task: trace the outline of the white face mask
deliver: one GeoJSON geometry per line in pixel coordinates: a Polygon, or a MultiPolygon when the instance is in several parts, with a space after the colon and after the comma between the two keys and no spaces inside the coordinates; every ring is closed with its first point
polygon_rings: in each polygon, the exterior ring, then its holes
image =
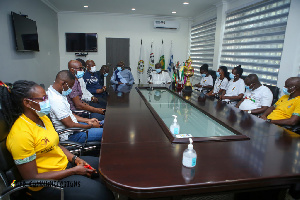
{"type": "Polygon", "coordinates": [[[94,66],[90,68],[92,69],[89,71],[93,73],[96,72],[96,66],[94,66]]]}

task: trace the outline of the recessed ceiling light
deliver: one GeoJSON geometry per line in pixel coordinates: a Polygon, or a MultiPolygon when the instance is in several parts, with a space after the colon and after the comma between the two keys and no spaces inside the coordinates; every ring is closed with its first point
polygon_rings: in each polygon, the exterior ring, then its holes
{"type": "Polygon", "coordinates": [[[86,5],[83,7],[88,8],[88,6],[86,5]]]}
{"type": "Polygon", "coordinates": [[[172,14],[176,14],[176,11],[172,11],[172,14]]]}
{"type": "Polygon", "coordinates": [[[182,4],[187,5],[189,4],[189,2],[185,2],[182,4]]]}
{"type": "Polygon", "coordinates": [[[130,10],[134,11],[137,9],[133,8],[130,10]]]}

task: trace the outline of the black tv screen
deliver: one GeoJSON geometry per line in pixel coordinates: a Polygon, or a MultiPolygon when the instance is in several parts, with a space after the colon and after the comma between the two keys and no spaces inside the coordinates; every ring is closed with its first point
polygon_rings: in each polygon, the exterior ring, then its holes
{"type": "Polygon", "coordinates": [[[36,22],[32,20],[27,18],[26,16],[17,14],[13,12],[11,12],[12,19],[14,32],[16,48],[17,51],[39,51],[38,35],[37,30],[36,22]]]}
{"type": "Polygon", "coordinates": [[[66,37],[66,51],[69,52],[97,52],[97,33],[65,33],[66,37]]]}

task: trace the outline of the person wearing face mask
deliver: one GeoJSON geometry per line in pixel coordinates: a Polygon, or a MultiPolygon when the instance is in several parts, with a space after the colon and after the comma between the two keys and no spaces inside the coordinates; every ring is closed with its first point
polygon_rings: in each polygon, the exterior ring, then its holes
{"type": "Polygon", "coordinates": [[[125,65],[122,61],[117,64],[117,68],[114,72],[111,78],[111,84],[123,84],[132,85],[134,83],[134,79],[132,74],[130,70],[126,69],[125,70],[125,65]]]}
{"type": "Polygon", "coordinates": [[[245,84],[243,79],[241,79],[241,78],[243,71],[243,70],[240,65],[238,66],[237,66],[232,69],[232,73],[230,73],[229,78],[231,79],[228,84],[226,90],[223,91],[221,97],[220,95],[220,100],[222,100],[226,102],[232,104],[230,105],[236,106],[237,102],[242,99],[245,91],[245,84]]]}
{"type": "Polygon", "coordinates": [[[217,78],[215,82],[214,89],[212,90],[208,93],[206,95],[210,96],[214,96],[218,97],[226,88],[229,81],[229,75],[226,66],[220,66],[217,72],[216,73],[217,78]]]}
{"type": "MultiPolygon", "coordinates": [[[[77,157],[60,145],[58,135],[53,126],[50,120],[47,116],[51,109],[47,95],[44,89],[34,82],[30,81],[21,80],[15,82],[12,88],[7,87],[4,83],[0,88],[0,105],[2,105],[1,113],[10,129],[10,131],[6,139],[6,145],[7,149],[11,155],[21,176],[24,180],[41,179],[49,179],[74,182],[76,181],[83,185],[87,185],[90,187],[68,187],[64,186],[64,195],[65,199],[83,199],[88,197],[88,199],[114,199],[113,194],[101,182],[99,177],[88,178],[98,169],[99,159],[96,157],[87,156],[77,157]],[[87,169],[83,166],[89,163],[94,169],[87,169]]],[[[47,200],[54,199],[60,199],[61,192],[48,187],[29,187],[27,191],[33,199],[43,199],[47,200]]],[[[59,85],[66,90],[65,82],[59,85]]],[[[74,82],[74,77],[72,81],[68,81],[71,86],[74,82]]],[[[60,89],[60,92],[64,90],[60,89]]]]}
{"type": "Polygon", "coordinates": [[[208,73],[208,66],[207,64],[203,64],[200,68],[201,79],[199,83],[194,85],[196,86],[194,87],[202,88],[202,91],[205,93],[207,93],[207,91],[212,89],[213,87],[213,80],[212,76],[208,73]]]}
{"type": "MultiPolygon", "coordinates": [[[[84,81],[83,77],[81,78],[79,78],[78,81],[79,81],[82,92],[82,100],[88,103],[89,105],[100,108],[101,107],[98,103],[98,98],[94,96],[87,90],[85,81],[84,81]]],[[[85,61],[79,58],[77,59],[76,60],[80,61],[84,69],[86,69],[86,65],[85,61]]]]}
{"type": "Polygon", "coordinates": [[[285,81],[285,86],[283,87],[283,91],[284,95],[272,106],[265,111],[261,116],[261,118],[271,123],[278,125],[285,125],[292,126],[297,125],[300,121],[300,77],[291,77],[285,81]]]}
{"type": "Polygon", "coordinates": [[[94,96],[102,98],[106,90],[106,87],[100,84],[100,78],[98,72],[97,74],[97,70],[95,62],[92,60],[87,60],[86,62],[87,70],[84,75],[83,78],[86,84],[86,86],[87,90],[91,92],[94,96]]]}
{"type": "MultiPolygon", "coordinates": [[[[67,70],[63,70],[57,74],[54,84],[49,87],[47,92],[51,106],[51,110],[50,115],[54,126],[56,130],[61,130],[67,128],[73,128],[73,127],[89,129],[88,141],[101,141],[103,130],[100,126],[101,126],[98,119],[94,118],[89,119],[73,114],[67,99],[67,96],[73,91],[71,89],[75,82],[75,78],[71,72],[67,70]]],[[[64,133],[59,136],[61,141],[69,140],[82,143],[85,141],[86,137],[85,133],[79,133],[64,133]]]]}
{"type": "Polygon", "coordinates": [[[169,84],[171,83],[171,79],[168,73],[164,71],[162,71],[162,69],[160,68],[162,68],[160,63],[156,63],[155,66],[155,71],[151,73],[151,75],[149,81],[150,84],[169,84]]]}
{"type": "Polygon", "coordinates": [[[256,74],[251,74],[246,77],[244,81],[245,83],[246,92],[245,92],[242,100],[237,103],[236,107],[248,113],[257,115],[262,113],[264,112],[271,106],[273,98],[273,94],[269,88],[261,84],[256,74]]]}
{"type": "MultiPolygon", "coordinates": [[[[98,107],[95,107],[88,104],[82,100],[82,92],[80,84],[78,80],[78,79],[82,77],[79,72],[83,72],[82,69],[82,65],[79,61],[75,60],[71,60],[68,64],[69,71],[76,77],[75,82],[72,88],[72,92],[66,96],[70,105],[70,107],[72,111],[79,110],[85,110],[91,112],[90,118],[97,118],[101,122],[104,118],[104,112],[106,110],[101,107],[106,105],[101,105],[98,107]]],[[[86,116],[84,115],[83,115],[81,116],[86,116]]]]}
{"type": "Polygon", "coordinates": [[[99,84],[102,86],[104,86],[104,81],[106,76],[107,77],[109,73],[109,67],[106,65],[102,65],[101,69],[98,71],[99,80],[99,84]]]}

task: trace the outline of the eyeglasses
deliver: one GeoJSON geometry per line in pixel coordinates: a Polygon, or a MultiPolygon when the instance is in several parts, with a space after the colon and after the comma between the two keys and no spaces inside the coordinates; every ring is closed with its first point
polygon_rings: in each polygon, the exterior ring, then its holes
{"type": "Polygon", "coordinates": [[[26,99],[33,100],[40,100],[44,101],[48,100],[48,95],[46,95],[40,98],[28,98],[26,99]]]}

